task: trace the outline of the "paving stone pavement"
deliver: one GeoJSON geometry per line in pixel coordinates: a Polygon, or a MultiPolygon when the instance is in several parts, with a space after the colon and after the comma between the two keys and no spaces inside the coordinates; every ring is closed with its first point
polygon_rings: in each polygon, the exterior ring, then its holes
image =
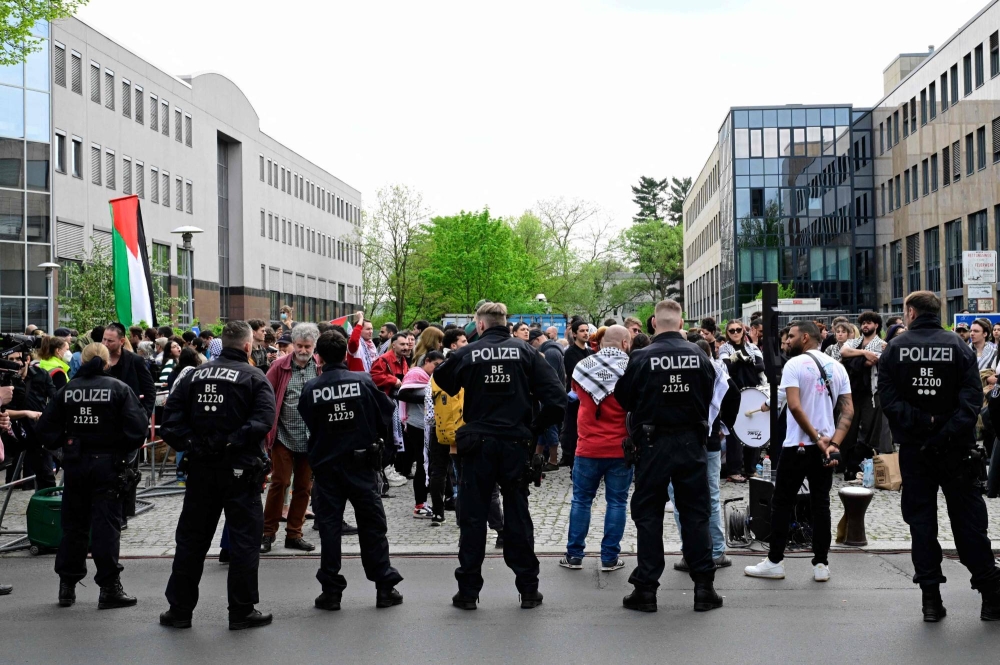
{"type": "MultiPolygon", "coordinates": [[[[429,520],[412,518],[413,491],[411,482],[391,490],[392,497],[384,500],[391,551],[397,553],[456,553],[458,546],[458,529],[452,512],[446,514],[448,521],[441,527],[431,527],[429,520]]],[[[572,483],[568,468],[547,474],[540,488],[531,487],[530,506],[534,522],[537,553],[560,554],[564,552],[571,505],[572,483]]],[[[173,555],[175,530],[183,499],[182,494],[152,498],[154,508],[129,520],[129,527],[122,535],[121,554],[131,556],[173,555]]],[[[910,536],[900,512],[900,492],[875,490],[875,496],[865,515],[869,549],[883,550],[908,549],[910,536]]],[[[3,524],[4,529],[24,529],[26,525],[25,511],[32,491],[14,491],[3,524]]],[[[588,553],[598,553],[605,510],[603,486],[593,504],[588,553]]],[[[939,495],[938,512],[940,538],[945,549],[953,549],[952,534],[943,495],[939,495]]],[[[988,499],[987,504],[990,518],[989,533],[996,549],[1000,549],[1000,499],[988,499]]],[[[664,522],[664,540],[667,551],[680,551],[680,542],[672,514],[666,514],[664,522]]],[[[744,501],[736,504],[745,508],[748,495],[748,485],[722,482],[722,500],[743,496],[744,501]]],[[[628,518],[621,549],[627,553],[636,551],[635,524],[628,518]]],[[[280,531],[271,556],[290,556],[304,553],[283,549],[284,531],[280,531]]],[[[834,495],[831,500],[833,525],[837,524],[843,513],[842,503],[834,495]]],[[[342,546],[345,553],[358,553],[358,536],[347,536],[342,546]]],[[[307,521],[305,538],[319,545],[319,536],[307,521]]],[[[353,510],[348,506],[345,518],[354,524],[353,510]]],[[[834,480],[834,490],[844,486],[843,480],[834,480]]],[[[222,525],[221,521],[214,542],[219,543],[222,525]]],[[[9,542],[10,536],[3,536],[0,543],[9,542]]],[[[495,534],[488,535],[491,546],[495,534]]]]}

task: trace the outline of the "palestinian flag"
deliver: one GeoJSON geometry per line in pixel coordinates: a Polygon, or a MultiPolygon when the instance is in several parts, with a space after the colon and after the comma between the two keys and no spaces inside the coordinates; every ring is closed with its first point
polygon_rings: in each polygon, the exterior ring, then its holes
{"type": "Polygon", "coordinates": [[[353,318],[353,315],[346,315],[330,321],[329,324],[336,326],[342,326],[348,335],[350,335],[352,331],[353,327],[349,321],[349,319],[353,318]]]}
{"type": "Polygon", "coordinates": [[[116,311],[119,322],[127,327],[144,321],[153,327],[158,326],[154,309],[151,273],[138,196],[133,195],[109,201],[113,230],[113,279],[116,311]]]}

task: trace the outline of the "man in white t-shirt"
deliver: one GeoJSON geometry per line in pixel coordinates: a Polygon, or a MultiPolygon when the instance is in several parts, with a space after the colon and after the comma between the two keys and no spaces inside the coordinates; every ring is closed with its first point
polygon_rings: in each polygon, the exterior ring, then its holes
{"type": "Polygon", "coordinates": [[[839,447],[850,427],[854,412],[849,378],[842,365],[819,351],[820,333],[815,324],[808,321],[791,322],[788,340],[792,358],[784,366],[779,389],[784,392],[787,403],[787,432],[781,452],[771,504],[772,510],[769,554],[760,564],[744,568],[747,576],[775,579],[784,579],[783,559],[793,507],[800,487],[805,479],[809,480],[814,555],[812,560],[815,581],[824,582],[829,580],[828,554],[831,540],[830,494],[833,470],[839,456],[839,447]],[[839,412],[835,421],[834,401],[839,412]]]}

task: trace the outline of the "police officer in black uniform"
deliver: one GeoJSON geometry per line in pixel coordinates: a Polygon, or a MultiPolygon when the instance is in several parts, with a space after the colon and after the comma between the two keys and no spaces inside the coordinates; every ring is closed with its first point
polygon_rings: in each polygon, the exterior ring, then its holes
{"type": "Polygon", "coordinates": [[[109,352],[102,344],[95,343],[87,346],[81,354],[82,365],[72,382],[62,387],[46,407],[36,426],[36,434],[45,448],[63,450],[64,486],[61,508],[62,537],[55,563],[55,572],[60,575],[59,606],[68,607],[76,602],[75,585],[86,577],[88,542],[97,570],[95,580],[100,587],[99,610],[136,605],[137,599],[125,593],[120,581],[121,566],[118,561],[121,527],[122,495],[127,487],[126,455],[142,446],[147,432],[148,419],[138,399],[126,384],[103,374],[109,365],[109,352]]]}
{"type": "Polygon", "coordinates": [[[230,321],[221,335],[222,355],[186,374],[174,388],[166,404],[161,436],[174,449],[186,452],[184,460],[188,465],[186,492],[176,534],[177,547],[166,595],[171,608],[160,616],[160,624],[177,628],[190,628],[206,556],[223,510],[230,535],[230,567],[228,573],[229,629],[238,630],[271,624],[272,617],[253,608],[259,602],[258,589],[259,544],[263,533],[262,485],[270,467],[261,443],[275,421],[276,407],[274,392],[262,372],[248,363],[253,341],[250,325],[242,321],[230,321]]]}
{"type": "Polygon", "coordinates": [[[911,292],[904,304],[908,332],[894,338],[880,358],[878,386],[883,412],[888,418],[894,441],[900,444],[899,460],[902,479],[901,515],[910,527],[912,543],[913,581],[921,586],[923,621],[936,622],[947,615],[940,596],[940,584],[947,582],[941,570],[942,551],[937,539],[937,495],[939,486],[944,493],[960,560],[971,572],[971,586],[982,594],[981,620],[1000,621],[1000,569],[996,565],[987,532],[988,518],[981,487],[982,460],[975,444],[975,429],[983,398],[976,354],[959,336],[940,327],[940,298],[928,291],[911,292]]]}
{"type": "Polygon", "coordinates": [[[542,595],[538,590],[539,563],[534,553],[533,527],[527,501],[529,477],[540,482],[541,456],[532,459],[536,435],[548,427],[561,422],[567,401],[565,390],[544,357],[523,340],[512,338],[506,324],[507,310],[503,303],[485,303],[477,310],[475,323],[480,340],[450,353],[446,361],[435,370],[434,377],[438,386],[452,397],[465,388],[463,416],[465,424],[457,430],[456,442],[460,467],[459,476],[460,531],[459,566],[456,570],[459,591],[453,598],[453,606],[474,611],[483,582],[481,569],[485,554],[487,519],[494,485],[498,483],[502,494],[505,518],[503,532],[505,564],[514,571],[523,609],[541,605],[542,595]],[[540,402],[538,414],[532,423],[533,405],[540,402]]]}
{"type": "Polygon", "coordinates": [[[615,396],[630,416],[631,437],[636,449],[635,489],[631,502],[631,514],[637,528],[638,564],[629,579],[635,590],[622,601],[626,608],[648,612],[656,611],[656,589],[664,568],[663,523],[668,483],[673,482],[675,503],[680,513],[683,555],[695,585],[694,610],[705,611],[721,607],[723,600],[714,590],[715,568],[709,529],[710,495],[706,471],[709,410],[712,399],[716,371],[709,358],[694,344],[687,341],[681,331],[683,323],[680,305],[671,299],[657,303],[655,311],[657,334],[649,346],[633,353],[626,371],[616,386],[615,396]]]}
{"type": "Polygon", "coordinates": [[[315,351],[324,362],[321,374],[305,384],[297,407],[309,430],[308,459],[314,474],[313,503],[322,545],[321,562],[317,577],[324,591],[315,601],[316,608],[339,611],[346,580],[341,574],[341,538],[345,505],[349,499],[355,511],[363,565],[367,578],[376,584],[376,608],[386,608],[402,603],[403,596],[394,588],[403,578],[390,564],[386,517],[377,485],[378,472],[381,468],[381,440],[391,439],[393,405],[383,392],[377,388],[368,373],[349,371],[344,361],[347,349],[347,339],[337,331],[328,331],[319,337],[315,351]]]}

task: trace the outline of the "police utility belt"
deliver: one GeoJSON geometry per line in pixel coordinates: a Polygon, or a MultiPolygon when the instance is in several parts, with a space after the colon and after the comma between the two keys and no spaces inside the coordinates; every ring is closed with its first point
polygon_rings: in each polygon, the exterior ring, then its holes
{"type": "Polygon", "coordinates": [[[637,464],[641,458],[641,444],[653,445],[658,437],[662,437],[690,432],[698,435],[702,446],[707,445],[707,438],[710,433],[707,421],[695,424],[681,426],[645,425],[641,426],[641,431],[639,445],[637,445],[634,436],[628,436],[623,439],[622,446],[626,467],[630,468],[637,464]]]}
{"type": "Polygon", "coordinates": [[[102,451],[89,452],[84,450],[85,445],[81,438],[74,436],[68,436],[64,442],[62,449],[64,463],[74,463],[86,457],[106,458],[113,461],[116,474],[116,484],[108,491],[111,499],[121,498],[129,494],[137,488],[142,476],[141,472],[127,463],[125,453],[102,451]]]}

